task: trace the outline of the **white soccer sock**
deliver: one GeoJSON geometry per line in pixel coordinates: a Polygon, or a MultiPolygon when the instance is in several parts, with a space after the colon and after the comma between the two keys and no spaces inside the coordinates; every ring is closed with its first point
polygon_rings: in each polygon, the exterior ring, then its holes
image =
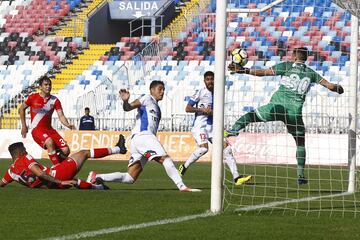
{"type": "Polygon", "coordinates": [[[134,180],[131,175],[126,172],[127,173],[117,172],[113,172],[115,173],[101,174],[97,174],[96,177],[100,177],[102,179],[107,182],[118,182],[130,184],[134,183],[134,180]]]}
{"type": "Polygon", "coordinates": [[[163,161],[163,165],[167,174],[172,180],[180,190],[186,188],[186,185],[184,184],[182,179],[179,173],[174,164],[172,159],[169,157],[168,157],[163,161]]]}
{"type": "Polygon", "coordinates": [[[119,154],[120,152],[120,147],[116,146],[114,147],[109,148],[110,150],[110,154],[119,154]]]}
{"type": "Polygon", "coordinates": [[[184,164],[185,168],[187,168],[193,163],[197,161],[200,157],[204,155],[208,152],[208,148],[203,147],[199,147],[201,148],[196,149],[190,156],[186,162],[184,164]]]}
{"type": "Polygon", "coordinates": [[[224,157],[224,159],[229,168],[234,180],[236,177],[239,177],[239,174],[237,169],[236,160],[233,155],[232,151],[231,146],[227,146],[223,151],[224,157]]]}

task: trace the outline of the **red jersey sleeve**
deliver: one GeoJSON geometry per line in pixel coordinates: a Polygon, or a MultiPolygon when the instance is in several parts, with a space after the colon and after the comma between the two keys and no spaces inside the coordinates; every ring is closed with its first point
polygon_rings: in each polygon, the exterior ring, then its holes
{"type": "Polygon", "coordinates": [[[6,184],[10,183],[14,180],[13,179],[9,173],[10,169],[8,169],[2,179],[2,182],[6,184]]]}
{"type": "Polygon", "coordinates": [[[30,94],[27,99],[26,99],[24,103],[28,106],[31,106],[34,96],[34,94],[30,94]]]}
{"type": "Polygon", "coordinates": [[[25,159],[26,157],[26,159],[25,163],[27,168],[30,170],[33,165],[34,167],[34,165],[39,163],[30,155],[26,155],[25,159]]]}
{"type": "Polygon", "coordinates": [[[54,107],[57,111],[58,110],[62,109],[62,107],[61,103],[59,99],[56,99],[55,104],[54,102],[54,107]]]}

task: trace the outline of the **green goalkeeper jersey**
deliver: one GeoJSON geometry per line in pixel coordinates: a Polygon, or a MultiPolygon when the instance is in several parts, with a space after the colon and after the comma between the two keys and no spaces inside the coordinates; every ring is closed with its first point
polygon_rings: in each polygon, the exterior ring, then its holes
{"type": "Polygon", "coordinates": [[[272,95],[270,102],[276,104],[281,104],[289,108],[297,109],[301,110],[307,93],[312,85],[321,81],[324,78],[313,70],[302,63],[288,62],[284,62],[274,65],[272,68],[275,74],[281,76],[280,86],[278,90],[272,95]]]}

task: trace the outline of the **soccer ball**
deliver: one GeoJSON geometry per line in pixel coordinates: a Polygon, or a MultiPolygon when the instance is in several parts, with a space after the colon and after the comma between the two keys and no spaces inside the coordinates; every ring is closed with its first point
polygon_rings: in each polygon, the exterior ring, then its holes
{"type": "Polygon", "coordinates": [[[243,66],[246,65],[246,64],[248,60],[248,56],[247,52],[243,49],[239,48],[235,49],[231,52],[231,59],[232,63],[243,66]]]}

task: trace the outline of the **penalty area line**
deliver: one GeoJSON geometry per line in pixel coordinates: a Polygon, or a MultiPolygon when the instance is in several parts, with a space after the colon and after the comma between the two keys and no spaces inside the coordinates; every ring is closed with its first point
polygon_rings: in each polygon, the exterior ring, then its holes
{"type": "Polygon", "coordinates": [[[292,199],[281,201],[269,202],[269,203],[251,206],[243,207],[235,209],[235,212],[248,211],[252,211],[264,208],[269,208],[290,203],[297,203],[301,202],[312,201],[323,198],[339,197],[342,196],[351,195],[354,193],[345,192],[343,193],[335,194],[320,196],[313,197],[309,197],[297,199],[292,199]]]}
{"type": "Polygon", "coordinates": [[[205,218],[211,216],[215,216],[216,214],[209,212],[204,212],[206,213],[185,216],[181,217],[165,219],[155,221],[129,225],[125,225],[117,227],[108,228],[92,231],[87,231],[74,234],[55,237],[45,238],[40,240],[68,240],[79,239],[98,236],[112,233],[116,233],[135,229],[141,229],[150,227],[155,226],[178,223],[192,220],[200,218],[205,218]]]}

